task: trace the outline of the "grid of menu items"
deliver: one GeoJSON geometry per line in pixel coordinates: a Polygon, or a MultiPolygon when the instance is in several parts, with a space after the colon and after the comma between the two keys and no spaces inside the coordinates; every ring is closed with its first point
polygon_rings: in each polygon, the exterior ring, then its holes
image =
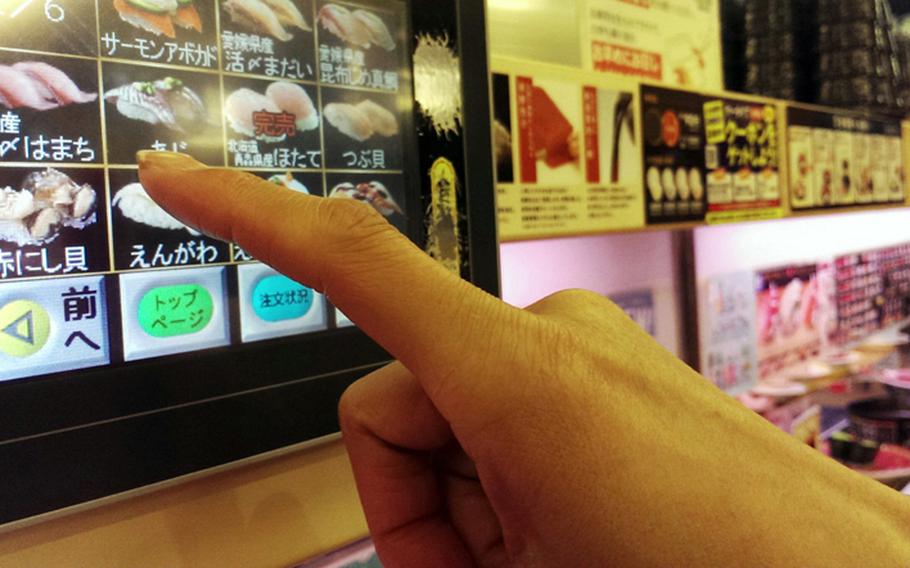
{"type": "Polygon", "coordinates": [[[858,340],[885,327],[902,321],[910,315],[910,243],[902,245],[842,256],[835,260],[836,275],[838,322],[839,341],[846,342],[858,340]]]}
{"type": "Polygon", "coordinates": [[[408,64],[406,6],[403,1],[329,2],[322,0],[2,0],[0,8],[0,381],[324,330],[337,324],[334,314],[321,295],[262,266],[239,248],[208,238],[169,215],[150,199],[138,178],[135,155],[140,149],[169,150],[190,154],[208,165],[243,169],[277,185],[318,196],[366,201],[402,230],[406,230],[403,118],[414,109],[408,64]],[[238,302],[227,301],[236,289],[238,302]]]}
{"type": "Polygon", "coordinates": [[[791,106],[787,109],[789,150],[790,200],[793,210],[821,209],[891,203],[902,203],[906,201],[905,178],[902,156],[901,124],[892,120],[867,118],[840,112],[836,113],[791,106]]]}

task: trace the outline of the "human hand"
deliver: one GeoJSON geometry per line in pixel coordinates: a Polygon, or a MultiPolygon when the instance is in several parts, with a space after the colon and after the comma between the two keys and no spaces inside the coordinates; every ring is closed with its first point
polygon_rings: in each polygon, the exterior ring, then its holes
{"type": "Polygon", "coordinates": [[[799,444],[736,403],[660,347],[614,305],[593,293],[571,292],[555,295],[523,311],[510,307],[445,271],[362,203],[305,196],[239,172],[205,168],[192,160],[175,154],[142,153],[140,177],[149,194],[174,216],[210,235],[237,242],[249,253],[295,279],[322,292],[399,361],[354,384],[342,399],[339,416],[369,526],[384,564],[392,568],[403,566],[897,566],[910,564],[910,510],[905,499],[799,444]]]}

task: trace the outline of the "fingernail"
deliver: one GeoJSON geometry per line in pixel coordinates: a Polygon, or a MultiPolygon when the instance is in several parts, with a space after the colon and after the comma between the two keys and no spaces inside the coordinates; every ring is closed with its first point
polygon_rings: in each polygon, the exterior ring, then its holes
{"type": "Polygon", "coordinates": [[[142,168],[148,168],[178,170],[188,170],[204,168],[204,165],[188,155],[180,153],[163,151],[142,150],[136,153],[137,164],[142,168]]]}

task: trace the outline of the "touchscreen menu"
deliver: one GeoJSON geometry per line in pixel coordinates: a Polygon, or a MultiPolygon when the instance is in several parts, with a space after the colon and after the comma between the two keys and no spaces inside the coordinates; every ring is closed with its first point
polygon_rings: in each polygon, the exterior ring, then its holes
{"type": "Polygon", "coordinates": [[[17,379],[316,332],[348,324],[317,292],[272,271],[235,246],[207,238],[173,218],[151,200],[139,181],[134,155],[143,148],[187,152],[208,165],[238,168],[296,191],[329,198],[361,200],[373,206],[401,230],[407,229],[402,119],[413,111],[408,57],[406,7],[402,1],[330,2],[311,0],[0,0],[0,380],[17,379]]]}

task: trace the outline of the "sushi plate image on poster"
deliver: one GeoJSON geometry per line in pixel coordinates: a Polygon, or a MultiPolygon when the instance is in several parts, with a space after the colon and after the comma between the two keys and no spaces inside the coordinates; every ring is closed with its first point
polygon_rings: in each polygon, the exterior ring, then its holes
{"type": "Polygon", "coordinates": [[[56,0],[51,1],[17,0],[6,0],[0,3],[0,28],[3,32],[0,36],[0,47],[66,54],[89,56],[97,56],[98,42],[95,6],[95,2],[56,0]]]}
{"type": "Polygon", "coordinates": [[[314,87],[283,80],[273,81],[225,76],[224,81],[224,114],[229,166],[243,168],[288,169],[318,169],[323,167],[320,127],[320,115],[315,105],[317,94],[314,87]]]}
{"type": "Polygon", "coordinates": [[[89,60],[9,52],[0,52],[0,161],[48,163],[103,163],[103,156],[97,63],[89,60]]]}
{"type": "Polygon", "coordinates": [[[399,174],[361,173],[356,174],[326,173],[326,180],[327,198],[332,199],[351,199],[367,203],[386,218],[393,225],[403,233],[408,234],[408,221],[406,214],[407,208],[405,194],[405,183],[404,176],[399,174]]]}
{"type": "Polygon", "coordinates": [[[111,194],[112,230],[115,269],[123,271],[159,268],[174,268],[184,266],[197,266],[224,263],[231,261],[229,247],[226,243],[206,237],[174,218],[152,200],[139,182],[137,170],[118,169],[109,171],[111,194]]]}
{"type": "Polygon", "coordinates": [[[533,79],[526,77],[516,77],[521,163],[521,182],[527,184],[533,183],[565,187],[585,184],[585,177],[581,161],[583,128],[582,113],[582,86],[576,82],[551,79],[533,79]]]}
{"type": "Polygon", "coordinates": [[[104,169],[53,169],[0,168],[0,281],[27,277],[74,275],[93,272],[106,272],[110,266],[108,248],[104,169]]]}
{"type": "Polygon", "coordinates": [[[313,0],[229,0],[220,2],[221,20],[222,67],[225,72],[258,75],[274,78],[283,78],[295,80],[316,80],[316,68],[314,38],[314,19],[313,0]]]}
{"type": "Polygon", "coordinates": [[[218,59],[218,49],[215,8],[215,0],[98,0],[100,20],[100,31],[101,57],[210,69],[217,69],[218,59]]]}
{"type": "Polygon", "coordinates": [[[140,150],[162,150],[186,153],[208,165],[224,165],[223,136],[220,121],[222,100],[218,75],[106,62],[102,66],[103,81],[105,86],[104,106],[109,164],[135,165],[135,153],[140,150]]]}
{"type": "Polygon", "coordinates": [[[388,1],[350,4],[343,2],[317,1],[317,35],[319,67],[319,80],[323,85],[352,86],[398,93],[404,82],[402,73],[406,66],[407,44],[405,23],[406,5],[399,1],[388,1]]]}
{"type": "Polygon", "coordinates": [[[401,170],[403,162],[403,142],[395,95],[323,88],[322,93],[325,152],[325,168],[330,169],[361,170],[401,170]]]}
{"type": "Polygon", "coordinates": [[[705,173],[705,131],[703,127],[703,97],[697,94],[642,85],[642,110],[644,171],[644,185],[647,198],[647,223],[661,223],[704,220],[706,210],[705,173]],[[679,191],[681,186],[687,194],[685,198],[679,191]]]}

